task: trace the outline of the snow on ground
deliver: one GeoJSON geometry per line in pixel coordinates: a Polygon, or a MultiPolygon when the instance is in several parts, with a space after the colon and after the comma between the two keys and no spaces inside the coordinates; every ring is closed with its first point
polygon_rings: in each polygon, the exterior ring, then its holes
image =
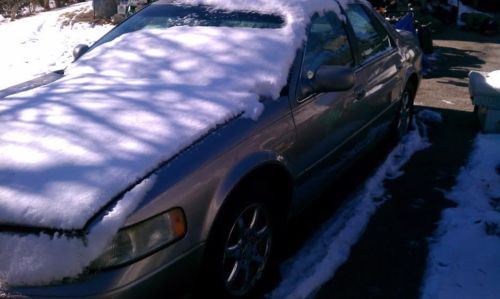
{"type": "Polygon", "coordinates": [[[41,74],[65,68],[73,60],[72,51],[77,44],[91,44],[111,29],[111,25],[92,25],[85,23],[75,23],[67,26],[63,26],[64,19],[63,14],[78,11],[87,11],[92,9],[92,1],[73,5],[68,7],[46,12],[42,12],[36,15],[9,22],[0,22],[0,39],[2,43],[0,50],[0,90],[32,79],[41,74]]]}
{"type": "Polygon", "coordinates": [[[383,186],[383,182],[388,179],[393,179],[403,174],[401,168],[407,163],[414,153],[430,146],[427,136],[427,129],[426,122],[441,122],[441,114],[428,110],[422,110],[418,114],[414,125],[417,129],[411,131],[391,152],[372,177],[366,181],[361,191],[346,203],[317,234],[310,239],[295,256],[285,263],[282,269],[282,275],[283,279],[279,286],[272,292],[272,298],[281,299],[299,299],[311,297],[318,288],[332,277],[338,268],[348,259],[351,248],[357,241],[364,231],[371,217],[377,209],[388,197],[383,186]]]}
{"type": "Polygon", "coordinates": [[[497,89],[500,89],[500,70],[496,70],[487,74],[486,81],[488,84],[497,89]]]}
{"type": "MultiPolygon", "coordinates": [[[[240,10],[262,10],[282,13],[286,20],[284,28],[270,29],[195,27],[185,26],[166,29],[146,29],[123,35],[91,51],[67,69],[65,77],[46,86],[0,99],[0,179],[0,220],[11,224],[41,226],[70,230],[82,228],[86,221],[120,192],[144,178],[149,172],[218,125],[244,112],[246,116],[256,119],[262,111],[259,95],[277,98],[284,85],[297,48],[302,44],[308,19],[313,13],[329,7],[336,8],[335,2],[318,0],[262,1],[235,1],[231,7],[238,6],[240,10]]],[[[76,241],[66,241],[66,236],[18,236],[1,233],[0,257],[10,257],[0,259],[0,272],[7,284],[41,284],[77,274],[88,265],[104,243],[98,240],[109,240],[117,229],[113,225],[111,230],[103,220],[94,242],[90,241],[86,247],[76,241]],[[59,260],[64,260],[68,271],[63,271],[56,265],[51,264],[50,253],[57,253],[59,260]]],[[[46,30],[44,22],[40,22],[33,37],[37,39],[46,30]]],[[[131,207],[140,200],[141,196],[133,196],[131,207]]],[[[123,220],[130,211],[120,213],[123,220]]],[[[40,46],[42,53],[51,49],[40,46]]]]}
{"type": "Polygon", "coordinates": [[[466,166],[462,169],[457,179],[457,185],[445,196],[457,203],[457,207],[448,209],[443,212],[442,219],[436,234],[430,241],[430,252],[425,280],[422,290],[422,299],[451,298],[481,298],[488,299],[499,298],[500,294],[500,134],[478,135],[475,141],[475,147],[466,166]]]}

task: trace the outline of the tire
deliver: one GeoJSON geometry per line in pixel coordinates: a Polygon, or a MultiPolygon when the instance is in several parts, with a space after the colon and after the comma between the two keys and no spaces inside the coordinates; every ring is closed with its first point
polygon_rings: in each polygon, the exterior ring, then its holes
{"type": "Polygon", "coordinates": [[[395,132],[398,140],[402,139],[408,132],[411,128],[413,118],[414,114],[414,105],[415,89],[411,83],[408,83],[403,92],[401,98],[399,107],[394,125],[395,132]]]}
{"type": "Polygon", "coordinates": [[[274,257],[279,224],[278,219],[269,204],[275,195],[273,191],[261,184],[250,187],[244,188],[233,194],[215,222],[213,229],[207,244],[207,249],[201,279],[204,293],[195,297],[206,298],[208,293],[215,298],[257,298],[262,290],[265,282],[276,266],[274,257]]]}

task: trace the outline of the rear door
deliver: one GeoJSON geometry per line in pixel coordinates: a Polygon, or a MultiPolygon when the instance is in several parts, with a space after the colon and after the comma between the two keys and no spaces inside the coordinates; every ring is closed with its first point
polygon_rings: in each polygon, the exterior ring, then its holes
{"type": "Polygon", "coordinates": [[[343,7],[348,20],[348,27],[351,33],[355,37],[353,42],[359,64],[356,70],[357,88],[356,93],[357,95],[356,104],[367,119],[374,120],[388,110],[392,104],[398,101],[401,90],[401,76],[402,58],[394,42],[384,27],[373,13],[372,9],[360,3],[351,2],[343,7]]]}

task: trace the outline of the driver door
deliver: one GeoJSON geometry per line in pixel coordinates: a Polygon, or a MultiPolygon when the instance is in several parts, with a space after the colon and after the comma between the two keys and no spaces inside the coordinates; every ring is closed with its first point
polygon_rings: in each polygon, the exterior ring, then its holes
{"type": "Polygon", "coordinates": [[[348,142],[367,121],[364,117],[365,113],[356,113],[356,90],[360,87],[355,84],[350,90],[343,91],[319,93],[315,91],[312,83],[317,69],[323,65],[337,65],[354,67],[355,64],[349,39],[344,24],[333,11],[321,16],[317,15],[313,16],[304,52],[303,60],[297,85],[295,99],[292,110],[297,132],[296,152],[290,157],[293,162],[301,171],[301,177],[306,178],[321,173],[328,177],[328,172],[321,169],[327,167],[331,169],[343,159],[345,149],[342,145],[348,142]]]}

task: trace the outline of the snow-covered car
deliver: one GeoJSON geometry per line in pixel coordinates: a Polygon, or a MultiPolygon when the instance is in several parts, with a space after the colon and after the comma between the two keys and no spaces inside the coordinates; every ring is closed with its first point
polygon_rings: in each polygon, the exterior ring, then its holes
{"type": "Polygon", "coordinates": [[[218,294],[222,297],[241,298],[254,296],[272,268],[277,241],[288,220],[294,217],[346,168],[389,132],[403,136],[411,123],[413,99],[420,80],[421,51],[410,33],[396,32],[364,1],[282,0],[229,1],[209,0],[157,1],[116,27],[90,48],[79,47],[76,52],[77,60],[62,73],[23,86],[43,85],[0,99],[0,283],[3,294],[42,297],[145,297],[149,294],[162,294],[174,297],[188,291],[218,294]]]}

